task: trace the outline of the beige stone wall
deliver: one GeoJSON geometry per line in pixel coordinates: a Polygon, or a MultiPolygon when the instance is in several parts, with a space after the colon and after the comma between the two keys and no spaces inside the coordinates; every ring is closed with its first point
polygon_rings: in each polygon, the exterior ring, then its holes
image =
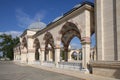
{"type": "Polygon", "coordinates": [[[113,16],[113,0],[103,0],[103,19],[104,23],[103,21],[104,31],[104,52],[105,54],[104,59],[107,60],[111,60],[109,61],[114,60],[114,54],[115,56],[114,52],[115,54],[114,49],[114,28],[113,30],[114,26],[113,19],[114,21],[113,16]]]}
{"type": "Polygon", "coordinates": [[[107,68],[101,68],[97,67],[99,68],[93,68],[93,72],[94,70],[93,74],[95,74],[101,76],[107,77],[118,78],[120,79],[120,75],[119,77],[120,74],[119,71],[120,73],[120,69],[117,69],[113,68],[115,69],[111,68],[113,69],[107,68]],[[106,74],[107,74],[107,75],[106,76],[106,74]]]}
{"type": "Polygon", "coordinates": [[[119,78],[120,80],[120,75],[119,77],[120,73],[120,62],[116,61],[95,61],[93,62],[92,63],[93,69],[92,73],[98,75],[108,77],[119,78]]]}
{"type": "Polygon", "coordinates": [[[27,30],[27,35],[33,36],[36,32],[34,31],[27,30]]]}
{"type": "Polygon", "coordinates": [[[117,22],[116,21],[117,25],[117,43],[118,49],[117,47],[118,53],[118,59],[120,62],[120,1],[118,0],[116,0],[116,4],[117,2],[116,7],[116,12],[117,10],[116,14],[117,22]]]}
{"type": "Polygon", "coordinates": [[[103,0],[94,0],[96,1],[95,10],[96,14],[95,17],[96,15],[95,20],[96,18],[95,22],[95,26],[96,38],[97,45],[100,45],[98,46],[97,47],[97,52],[99,57],[97,57],[99,61],[100,60],[104,60],[104,43],[103,45],[104,41],[104,40],[102,36],[104,36],[103,27],[103,4],[101,4],[103,0]]]}
{"type": "Polygon", "coordinates": [[[97,74],[98,75],[111,77],[118,78],[120,79],[120,65],[119,67],[120,63],[118,60],[120,60],[120,46],[119,48],[120,42],[120,27],[119,29],[120,25],[120,0],[96,0],[96,4],[95,8],[96,12],[96,26],[97,42],[97,48],[98,60],[93,62],[92,61],[93,74],[97,74]]]}
{"type": "Polygon", "coordinates": [[[115,3],[115,0],[96,0],[96,25],[97,29],[96,27],[97,39],[97,48],[98,56],[98,60],[103,60],[110,61],[117,60],[117,55],[118,57],[117,50],[117,49],[120,50],[119,46],[119,42],[116,41],[119,41],[119,28],[116,26],[116,22],[118,23],[117,25],[119,24],[119,20],[116,19],[118,15],[117,15],[115,19],[115,14],[116,15],[115,13],[119,14],[119,10],[116,10],[119,9],[119,8],[116,9],[115,6],[115,4],[119,5],[120,0],[119,2],[118,0],[118,3],[115,3]],[[116,32],[116,28],[118,28],[117,30],[117,34],[116,32]],[[116,37],[116,33],[117,35],[118,37],[116,37]]]}
{"type": "Polygon", "coordinates": [[[28,56],[28,64],[34,64],[35,58],[35,53],[30,53],[29,51],[27,58],[28,56]]]}
{"type": "Polygon", "coordinates": [[[21,63],[27,63],[27,54],[21,54],[21,63]]]}

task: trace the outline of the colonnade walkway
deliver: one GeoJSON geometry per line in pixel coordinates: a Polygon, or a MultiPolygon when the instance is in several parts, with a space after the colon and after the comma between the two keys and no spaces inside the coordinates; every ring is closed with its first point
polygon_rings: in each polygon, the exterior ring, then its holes
{"type": "MultiPolygon", "coordinates": [[[[71,70],[69,68],[69,70],[61,68],[52,67],[48,67],[44,65],[36,64],[24,64],[17,62],[14,63],[22,66],[29,66],[40,69],[45,70],[52,72],[54,72],[66,75],[78,78],[80,78],[80,80],[82,79],[85,80],[120,80],[118,79],[112,78],[100,76],[86,73],[83,72],[85,71],[81,71],[71,70]]],[[[57,79],[56,78],[56,80],[57,80],[57,79]]]]}

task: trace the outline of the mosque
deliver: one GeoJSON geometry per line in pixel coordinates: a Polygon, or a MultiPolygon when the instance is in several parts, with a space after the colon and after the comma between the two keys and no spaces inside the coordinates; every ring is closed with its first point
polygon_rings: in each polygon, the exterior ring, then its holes
{"type": "Polygon", "coordinates": [[[36,22],[29,25],[30,29],[26,29],[22,34],[20,37],[20,42],[14,49],[14,61],[27,64],[37,64],[43,66],[61,68],[80,71],[84,71],[85,73],[89,73],[97,75],[111,77],[120,79],[120,27],[120,0],[95,0],[95,4],[86,1],[76,6],[61,16],[57,18],[50,23],[45,27],[41,27],[40,22],[36,22]],[[69,46],[70,42],[74,37],[78,37],[81,42],[82,48],[80,49],[72,49],[70,45],[69,46]],[[90,45],[91,43],[90,38],[95,32],[96,38],[96,46],[92,49],[90,45]]]}

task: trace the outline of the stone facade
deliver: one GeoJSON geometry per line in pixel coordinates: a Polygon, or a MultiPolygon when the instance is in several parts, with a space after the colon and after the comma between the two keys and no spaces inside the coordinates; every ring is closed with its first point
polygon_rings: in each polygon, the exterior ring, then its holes
{"type": "Polygon", "coordinates": [[[118,0],[96,0],[95,3],[96,4],[95,7],[95,13],[96,19],[95,17],[96,30],[95,28],[97,43],[97,61],[95,62],[91,62],[93,69],[93,74],[95,74],[99,75],[112,77],[116,78],[120,78],[119,76],[120,74],[120,56],[119,58],[120,53],[120,49],[119,45],[120,41],[120,30],[119,26],[120,28],[119,22],[120,24],[120,6],[119,8],[120,4],[120,1],[118,0]]]}
{"type": "MultiPolygon", "coordinates": [[[[119,78],[120,70],[120,19],[120,0],[95,0],[95,5],[91,3],[87,2],[82,3],[80,6],[74,8],[66,13],[60,18],[56,20],[55,20],[46,26],[45,28],[37,30],[35,29],[28,29],[24,31],[20,38],[20,45],[15,47],[14,50],[14,60],[18,60],[18,55],[20,58],[19,62],[23,63],[34,64],[38,62],[42,65],[55,66],[58,68],[64,67],[67,68],[73,68],[77,70],[91,71],[94,75],[95,74],[104,76],[105,75],[110,77],[119,78]],[[71,60],[72,60],[71,56],[73,52],[72,49],[70,52],[69,47],[70,42],[73,37],[77,37],[81,40],[82,48],[80,51],[82,54],[82,60],[77,62],[77,64],[75,63],[67,63],[71,60]],[[95,48],[91,48],[90,45],[91,41],[90,40],[91,35],[95,32],[96,36],[96,42],[97,46],[95,48]],[[65,59],[64,58],[65,63],[61,61],[61,43],[63,44],[63,48],[65,59]],[[19,50],[20,54],[18,52],[19,50]],[[17,48],[19,47],[20,49],[17,48]]],[[[78,51],[76,50],[76,52],[80,52],[78,51]]]]}

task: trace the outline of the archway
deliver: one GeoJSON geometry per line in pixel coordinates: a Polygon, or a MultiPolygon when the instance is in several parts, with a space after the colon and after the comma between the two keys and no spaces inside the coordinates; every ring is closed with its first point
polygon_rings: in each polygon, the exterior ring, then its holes
{"type": "Polygon", "coordinates": [[[24,49],[25,47],[27,50],[27,41],[25,37],[24,37],[22,41],[22,45],[24,49]]]}
{"type": "Polygon", "coordinates": [[[68,48],[71,40],[75,37],[79,37],[77,38],[81,39],[80,31],[79,30],[75,24],[70,22],[67,22],[62,28],[60,32],[61,36],[62,34],[61,41],[62,42],[64,47],[62,48],[64,48],[65,60],[66,61],[68,61],[68,54],[69,48],[68,48]]]}
{"type": "Polygon", "coordinates": [[[35,53],[35,59],[36,61],[39,60],[39,54],[40,44],[38,39],[36,38],[34,41],[35,53]]]}
{"type": "Polygon", "coordinates": [[[81,40],[77,37],[76,36],[72,38],[69,44],[69,51],[68,58],[69,56],[69,61],[75,62],[79,62],[81,57],[81,54],[80,53],[82,50],[81,40]]]}
{"type": "Polygon", "coordinates": [[[73,51],[71,55],[72,59],[77,60],[77,56],[78,54],[75,50],[74,53],[73,51]]]}
{"type": "Polygon", "coordinates": [[[52,34],[49,32],[47,32],[44,37],[45,43],[45,61],[51,61],[55,61],[55,55],[54,44],[54,40],[52,34]],[[53,60],[51,60],[51,59],[52,59],[53,60]]]}

